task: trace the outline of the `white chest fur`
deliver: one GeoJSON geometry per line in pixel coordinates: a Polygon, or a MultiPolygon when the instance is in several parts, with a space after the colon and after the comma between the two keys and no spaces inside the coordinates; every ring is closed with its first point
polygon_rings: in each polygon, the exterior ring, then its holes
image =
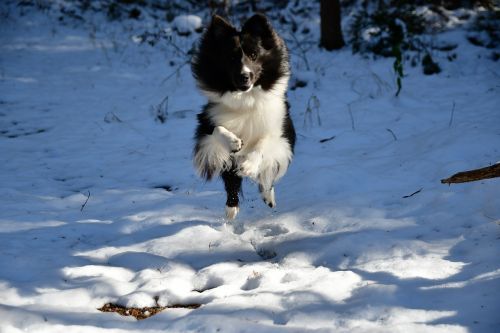
{"type": "Polygon", "coordinates": [[[223,126],[241,139],[248,148],[257,141],[265,137],[273,137],[278,138],[282,136],[282,130],[286,109],[284,95],[287,87],[288,77],[284,77],[270,91],[264,91],[259,87],[255,87],[248,92],[227,92],[221,96],[207,93],[210,100],[215,105],[209,110],[209,114],[215,126],[223,126]]]}
{"type": "Polygon", "coordinates": [[[218,131],[204,137],[198,142],[194,162],[200,175],[213,175],[218,174],[232,165],[232,158],[236,157],[240,176],[248,177],[258,182],[265,191],[271,191],[272,185],[285,174],[292,157],[292,152],[290,144],[283,136],[283,127],[286,115],[285,93],[289,77],[283,77],[271,90],[265,91],[259,87],[255,87],[248,92],[228,93],[221,95],[205,92],[212,104],[206,112],[218,131]],[[236,142],[241,148],[241,139],[244,146],[234,155],[230,155],[234,149],[232,143],[236,142]]]}

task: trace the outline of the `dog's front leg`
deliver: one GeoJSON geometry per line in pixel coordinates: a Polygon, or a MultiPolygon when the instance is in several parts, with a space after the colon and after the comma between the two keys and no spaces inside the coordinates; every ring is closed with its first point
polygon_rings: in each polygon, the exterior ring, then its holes
{"type": "Polygon", "coordinates": [[[240,150],[241,150],[243,144],[241,139],[240,139],[233,133],[221,126],[216,126],[211,134],[204,135],[197,144],[195,148],[194,163],[199,174],[206,179],[210,179],[214,176],[231,167],[231,154],[240,150]]]}
{"type": "Polygon", "coordinates": [[[229,151],[233,153],[240,151],[242,147],[243,143],[241,139],[240,139],[233,133],[222,126],[216,126],[214,129],[212,136],[213,136],[221,143],[226,146],[229,151]]]}

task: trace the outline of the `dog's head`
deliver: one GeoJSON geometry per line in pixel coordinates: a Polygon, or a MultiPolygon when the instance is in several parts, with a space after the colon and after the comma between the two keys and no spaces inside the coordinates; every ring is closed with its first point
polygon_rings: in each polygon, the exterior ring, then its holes
{"type": "Polygon", "coordinates": [[[265,90],[271,89],[274,84],[282,77],[288,75],[289,71],[287,50],[283,41],[274,30],[266,17],[260,14],[256,14],[246,21],[240,32],[228,22],[219,16],[214,16],[208,28],[201,39],[198,51],[194,58],[192,66],[193,73],[201,89],[208,92],[222,94],[226,92],[248,92],[254,87],[259,86],[265,90]]]}

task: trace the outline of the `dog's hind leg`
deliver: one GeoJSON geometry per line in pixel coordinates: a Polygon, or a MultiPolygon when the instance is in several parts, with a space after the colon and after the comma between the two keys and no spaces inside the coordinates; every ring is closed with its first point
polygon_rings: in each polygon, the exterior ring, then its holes
{"type": "Polygon", "coordinates": [[[286,172],[292,157],[292,152],[290,144],[283,138],[271,140],[263,140],[259,148],[262,153],[262,161],[259,167],[259,173],[257,179],[261,196],[266,205],[272,208],[276,206],[275,192],[274,185],[286,172]]]}
{"type": "Polygon", "coordinates": [[[237,175],[234,168],[227,171],[223,171],[221,174],[222,179],[223,179],[227,196],[226,207],[226,216],[229,220],[233,220],[237,215],[239,211],[239,199],[238,195],[241,190],[242,178],[237,175]]]}
{"type": "Polygon", "coordinates": [[[265,186],[261,184],[259,184],[259,189],[261,196],[263,200],[270,208],[274,208],[276,206],[275,195],[274,187],[273,185],[269,186],[270,185],[265,186]]]}
{"type": "Polygon", "coordinates": [[[264,202],[267,205],[271,208],[274,208],[276,205],[274,185],[276,178],[276,174],[279,172],[278,167],[264,170],[260,173],[258,180],[259,187],[259,191],[264,202]]]}

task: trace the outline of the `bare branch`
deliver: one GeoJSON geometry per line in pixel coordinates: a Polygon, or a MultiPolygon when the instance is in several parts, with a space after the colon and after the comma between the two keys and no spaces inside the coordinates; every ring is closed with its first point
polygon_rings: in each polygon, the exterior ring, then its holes
{"type": "Polygon", "coordinates": [[[309,71],[310,69],[309,63],[307,57],[307,52],[303,47],[302,42],[298,40],[298,39],[294,32],[290,30],[289,32],[294,41],[297,46],[297,47],[300,52],[299,56],[301,57],[304,62],[305,65],[307,70],[309,71]]]}
{"type": "Polygon", "coordinates": [[[163,78],[162,82],[159,84],[162,85],[175,75],[179,73],[180,69],[186,65],[190,63],[189,59],[188,61],[186,61],[180,65],[170,74],[164,79],[163,78]]]}

